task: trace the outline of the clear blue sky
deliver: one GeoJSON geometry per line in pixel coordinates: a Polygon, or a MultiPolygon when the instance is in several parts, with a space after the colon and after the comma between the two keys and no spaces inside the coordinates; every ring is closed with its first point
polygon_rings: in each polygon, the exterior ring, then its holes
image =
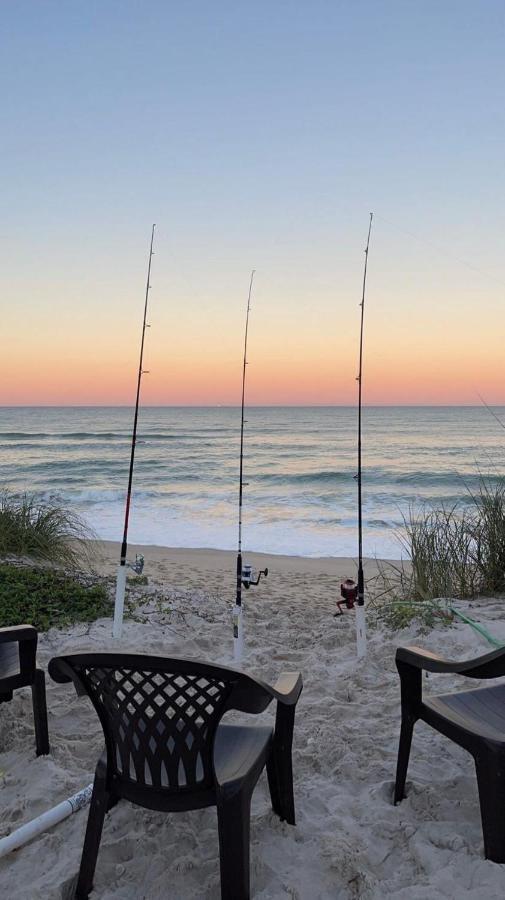
{"type": "MultiPolygon", "coordinates": [[[[123,309],[134,324],[116,339],[126,341],[125,365],[134,337],[150,222],[159,222],[157,270],[159,312],[158,353],[201,352],[231,318],[232,330],[241,326],[248,271],[254,264],[259,272],[257,337],[262,333],[272,355],[288,318],[294,320],[290,349],[300,355],[300,337],[316,312],[347,340],[354,340],[355,299],[369,210],[377,213],[372,281],[381,315],[400,323],[394,341],[409,333],[412,316],[402,319],[404,304],[412,304],[420,330],[438,329],[436,319],[424,320],[423,307],[434,317],[445,296],[450,309],[440,328],[459,328],[485,342],[486,328],[500,312],[504,289],[505,7],[503,0],[416,2],[166,2],[19,2],[3,4],[0,63],[2,84],[2,219],[0,241],[4,307],[10,307],[5,323],[15,334],[28,318],[36,331],[55,338],[54,354],[63,353],[77,324],[84,340],[97,330],[106,335],[96,354],[104,355],[123,309]],[[415,241],[399,229],[409,229],[444,250],[444,254],[415,241]],[[480,302],[486,318],[474,329],[472,312],[480,302]],[[452,255],[482,269],[483,277],[460,264],[452,255]],[[175,328],[180,328],[180,348],[169,345],[175,328]]],[[[370,342],[381,323],[371,310],[370,342]]],[[[19,358],[24,346],[19,337],[13,346],[19,358]]],[[[315,337],[307,352],[315,354],[318,344],[315,337]]],[[[210,400],[226,399],[224,389],[210,400]]]]}

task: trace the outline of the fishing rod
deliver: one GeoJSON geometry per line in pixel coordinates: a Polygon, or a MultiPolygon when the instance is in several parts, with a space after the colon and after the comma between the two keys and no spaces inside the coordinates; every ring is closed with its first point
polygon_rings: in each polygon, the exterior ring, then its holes
{"type": "Polygon", "coordinates": [[[233,616],[234,656],[235,662],[240,662],[242,657],[244,640],[242,610],[242,587],[249,589],[251,585],[258,585],[263,574],[267,578],[269,568],[259,571],[256,579],[254,578],[252,566],[243,564],[242,555],[242,524],[243,490],[244,485],[243,476],[244,441],[245,409],[245,397],[248,331],[250,307],[255,270],[252,270],[250,280],[248,295],[245,328],[242,380],[241,413],[240,443],[239,482],[238,520],[238,546],[236,572],[236,595],[233,616]]]}
{"type": "Polygon", "coordinates": [[[359,369],[357,379],[358,387],[357,459],[358,465],[357,479],[358,503],[358,580],[357,584],[350,578],[341,584],[341,595],[343,599],[337,603],[338,614],[342,614],[342,606],[351,609],[355,608],[356,624],[357,656],[360,658],[366,655],[366,624],[364,600],[363,542],[362,495],[362,388],[364,319],[368,257],[373,214],[370,212],[370,217],[365,254],[362,289],[359,349],[359,369]]]}
{"type": "Polygon", "coordinates": [[[362,382],[363,360],[363,341],[366,283],[369,247],[371,230],[374,213],[370,213],[370,218],[365,255],[361,307],[359,354],[358,395],[358,475],[357,479],[358,487],[358,584],[356,618],[357,653],[358,657],[366,655],[366,627],[364,603],[363,541],[362,502],[362,382]]]}
{"type": "Polygon", "coordinates": [[[131,568],[137,574],[141,575],[144,565],[144,556],[137,554],[134,564],[127,563],[128,532],[134,464],[137,435],[137,429],[142,375],[148,373],[143,368],[143,358],[146,329],[151,326],[146,322],[150,287],[150,279],[152,258],[154,254],[153,247],[155,227],[153,223],[151,236],[147,274],[141,341],[134,417],[133,424],[130,460],[125,510],[124,526],[117,577],[113,630],[113,638],[120,638],[122,631],[125,592],[126,584],[127,568],[131,568]]]}

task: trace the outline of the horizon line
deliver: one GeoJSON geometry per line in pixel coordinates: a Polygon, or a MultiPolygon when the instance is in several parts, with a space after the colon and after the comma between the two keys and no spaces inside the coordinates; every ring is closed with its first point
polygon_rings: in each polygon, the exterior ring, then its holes
{"type": "MultiPolygon", "coordinates": [[[[0,409],[125,409],[133,409],[136,405],[132,403],[101,403],[97,404],[89,403],[48,403],[0,404],[0,409]]],[[[373,404],[363,404],[363,408],[375,409],[386,408],[404,408],[408,409],[437,408],[443,409],[448,408],[485,408],[484,404],[458,403],[416,403],[412,404],[398,403],[377,403],[373,404]]],[[[299,409],[357,409],[357,403],[343,403],[339,404],[317,403],[300,404],[294,403],[270,403],[266,404],[247,404],[248,409],[288,408],[299,409]]],[[[202,404],[197,403],[185,404],[142,404],[139,409],[240,409],[240,403],[224,403],[202,404]]],[[[501,403],[491,403],[485,404],[491,407],[505,407],[505,401],[501,403]]]]}

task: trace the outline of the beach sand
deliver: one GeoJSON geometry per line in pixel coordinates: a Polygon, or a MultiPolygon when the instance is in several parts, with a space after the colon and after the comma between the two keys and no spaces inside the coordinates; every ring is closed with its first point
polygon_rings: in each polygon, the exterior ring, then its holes
{"type": "MultiPolygon", "coordinates": [[[[262,776],[253,797],[251,828],[251,889],[257,900],[335,900],[341,898],[395,898],[405,900],[431,900],[435,898],[504,898],[505,868],[484,860],[476,783],[472,760],[467,754],[422,724],[416,727],[408,781],[408,798],[396,808],[391,804],[401,706],[394,656],[397,645],[416,642],[454,658],[469,658],[490,649],[465,623],[423,634],[417,625],[394,635],[381,628],[370,629],[367,661],[356,662],[353,613],[336,620],[333,616],[341,578],[355,574],[355,562],[338,559],[313,559],[246,554],[254,566],[270,566],[269,578],[244,595],[246,650],[244,668],[272,683],[281,671],[302,671],[305,686],[298,705],[293,749],[297,827],[282,824],[271,811],[266,778],[262,776]]],[[[40,635],[39,664],[45,668],[52,655],[88,649],[124,649],[170,655],[179,654],[232,664],[231,608],[234,594],[234,553],[131,547],[145,554],[149,584],[141,589],[146,602],[139,608],[140,621],[126,621],[122,641],[113,645],[110,619],[40,635]]],[[[216,814],[213,808],[188,813],[164,814],[144,810],[123,801],[106,816],[92,900],[218,900],[220,895],[216,814]]],[[[12,702],[0,706],[0,799],[2,836],[90,783],[102,745],[102,731],[87,698],[77,698],[72,687],[57,685],[47,679],[51,755],[35,758],[30,690],[17,691],[12,702]]],[[[0,862],[0,895],[7,900],[63,900],[78,869],[87,815],[83,810],[0,862]]],[[[501,600],[459,604],[505,641],[501,600]]],[[[457,676],[432,676],[424,681],[425,691],[438,692],[465,685],[457,676]]],[[[118,545],[104,544],[98,569],[112,575],[118,558],[118,545]]],[[[374,575],[375,563],[367,562],[367,577],[374,575]]]]}

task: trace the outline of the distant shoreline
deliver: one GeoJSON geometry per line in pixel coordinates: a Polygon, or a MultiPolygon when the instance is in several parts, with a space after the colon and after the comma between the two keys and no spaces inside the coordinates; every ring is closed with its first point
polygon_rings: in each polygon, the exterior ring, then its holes
{"type": "MultiPolygon", "coordinates": [[[[178,548],[149,544],[130,543],[128,549],[128,558],[130,562],[134,561],[136,553],[141,554],[146,558],[144,572],[148,577],[150,566],[154,576],[161,566],[187,569],[197,571],[201,576],[207,572],[215,575],[222,571],[224,577],[235,579],[236,551],[207,548],[178,548]]],[[[244,562],[250,561],[255,569],[268,567],[271,573],[281,574],[286,573],[317,576],[326,575],[337,579],[354,576],[357,566],[356,558],[349,557],[312,557],[244,551],[244,562]]],[[[96,540],[88,542],[94,555],[106,574],[113,574],[119,562],[121,542],[96,540]]],[[[364,561],[366,578],[376,575],[380,564],[401,564],[401,560],[366,558],[364,561]]]]}

